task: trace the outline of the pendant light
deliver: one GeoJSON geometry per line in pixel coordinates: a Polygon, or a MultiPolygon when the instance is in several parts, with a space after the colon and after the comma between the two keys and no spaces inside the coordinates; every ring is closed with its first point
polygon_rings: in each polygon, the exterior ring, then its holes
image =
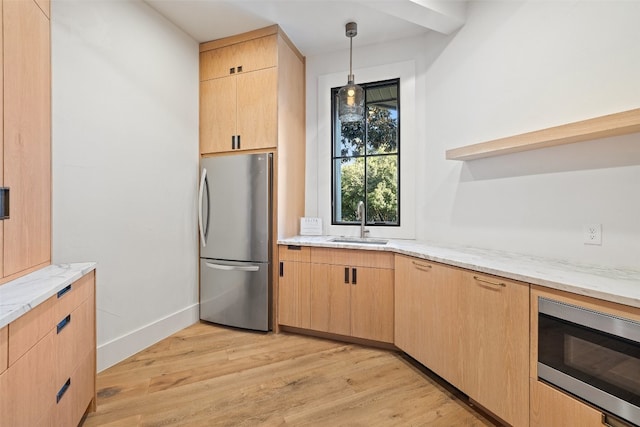
{"type": "Polygon", "coordinates": [[[357,34],[357,25],[354,21],[346,24],[345,29],[345,34],[350,40],[350,65],[347,85],[342,87],[338,92],[339,118],[342,123],[355,122],[363,120],[364,114],[364,90],[358,85],[354,84],[354,76],[352,72],[352,45],[353,39],[357,34]]]}

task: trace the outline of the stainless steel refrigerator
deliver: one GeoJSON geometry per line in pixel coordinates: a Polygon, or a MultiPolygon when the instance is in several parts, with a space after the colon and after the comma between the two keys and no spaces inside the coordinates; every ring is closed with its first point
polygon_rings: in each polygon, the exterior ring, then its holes
{"type": "Polygon", "coordinates": [[[201,159],[201,174],[199,196],[200,272],[200,319],[220,324],[248,329],[266,331],[270,329],[271,267],[271,238],[272,154],[233,155],[201,159]]]}

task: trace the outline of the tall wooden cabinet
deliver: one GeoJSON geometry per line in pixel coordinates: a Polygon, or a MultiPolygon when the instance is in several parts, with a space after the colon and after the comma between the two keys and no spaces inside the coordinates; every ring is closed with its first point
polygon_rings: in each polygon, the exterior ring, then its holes
{"type": "Polygon", "coordinates": [[[3,243],[2,247],[0,284],[49,264],[51,255],[51,139],[50,56],[50,27],[48,2],[29,0],[2,0],[2,72],[3,78],[2,91],[3,97],[2,114],[4,127],[0,155],[2,162],[0,184],[10,188],[10,218],[0,222],[0,235],[3,243]]]}
{"type": "MultiPolygon", "coordinates": [[[[305,166],[305,58],[276,24],[259,30],[209,42],[200,45],[200,152],[202,156],[214,156],[241,153],[271,152],[274,158],[272,208],[272,250],[274,262],[278,258],[277,239],[297,235],[300,216],[304,216],[305,166]]],[[[277,325],[275,318],[278,311],[278,268],[273,268],[272,276],[274,309],[273,314],[273,325],[277,325]]]]}

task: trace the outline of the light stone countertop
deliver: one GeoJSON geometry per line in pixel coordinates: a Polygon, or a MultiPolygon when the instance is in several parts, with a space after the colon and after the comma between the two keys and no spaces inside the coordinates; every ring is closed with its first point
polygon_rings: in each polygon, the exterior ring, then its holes
{"type": "Polygon", "coordinates": [[[496,250],[437,244],[419,241],[390,239],[386,245],[376,245],[357,243],[339,243],[329,241],[337,236],[297,236],[278,240],[278,244],[351,249],[386,251],[415,257],[502,277],[627,305],[640,308],[640,270],[622,269],[582,264],[496,250]]]}
{"type": "Polygon", "coordinates": [[[48,266],[9,282],[0,286],[0,328],[7,325],[49,298],[68,285],[76,281],[96,268],[96,262],[89,262],[85,263],[60,264],[48,266]]]}

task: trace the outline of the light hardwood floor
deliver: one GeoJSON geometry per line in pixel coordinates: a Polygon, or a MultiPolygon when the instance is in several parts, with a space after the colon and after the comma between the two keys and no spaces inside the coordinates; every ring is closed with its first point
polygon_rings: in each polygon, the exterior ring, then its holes
{"type": "Polygon", "coordinates": [[[86,418],[83,426],[202,426],[307,425],[330,426],[342,425],[361,426],[485,426],[494,424],[401,355],[395,352],[292,334],[265,334],[242,331],[201,323],[187,328],[99,374],[97,379],[98,395],[97,411],[86,418]]]}

